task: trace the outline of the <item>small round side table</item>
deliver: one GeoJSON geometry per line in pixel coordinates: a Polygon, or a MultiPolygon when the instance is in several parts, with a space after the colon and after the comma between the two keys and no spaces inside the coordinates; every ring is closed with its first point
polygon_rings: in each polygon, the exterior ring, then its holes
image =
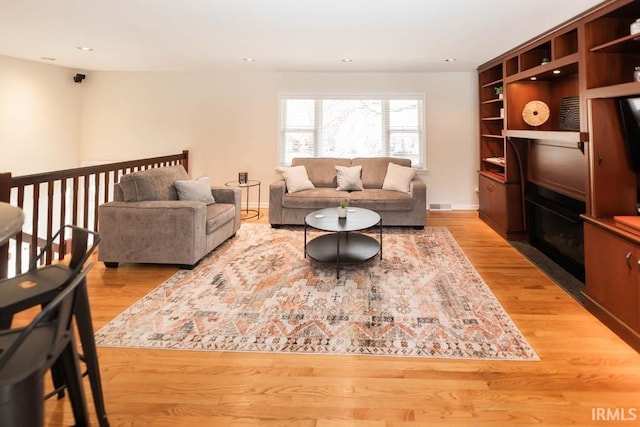
{"type": "Polygon", "coordinates": [[[261,202],[261,181],[257,180],[249,180],[245,183],[240,183],[237,181],[229,181],[224,184],[229,187],[233,187],[242,189],[246,189],[246,205],[244,209],[241,208],[241,215],[243,220],[256,218],[260,218],[260,210],[259,210],[261,202]],[[249,208],[249,197],[250,189],[257,186],[258,194],[258,209],[249,208]]]}

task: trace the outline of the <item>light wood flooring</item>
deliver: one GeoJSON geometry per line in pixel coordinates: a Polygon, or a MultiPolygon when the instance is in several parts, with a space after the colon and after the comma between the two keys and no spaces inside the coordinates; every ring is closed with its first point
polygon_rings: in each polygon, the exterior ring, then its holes
{"type": "MultiPolygon", "coordinates": [[[[636,425],[640,423],[640,355],[630,348],[480,220],[475,212],[433,212],[428,214],[428,226],[447,226],[470,260],[541,358],[534,362],[485,361],[408,358],[201,352],[98,348],[107,410],[112,426],[223,426],[246,425],[347,426],[461,425],[484,426],[533,425],[611,425],[603,417],[617,417],[616,425],[636,425]]],[[[177,269],[166,266],[126,266],[108,270],[97,262],[89,276],[90,296],[96,330],[173,274],[177,269]]],[[[46,404],[47,426],[72,425],[73,420],[67,400],[50,399],[46,404]]],[[[266,215],[256,222],[267,223],[266,215]]]]}

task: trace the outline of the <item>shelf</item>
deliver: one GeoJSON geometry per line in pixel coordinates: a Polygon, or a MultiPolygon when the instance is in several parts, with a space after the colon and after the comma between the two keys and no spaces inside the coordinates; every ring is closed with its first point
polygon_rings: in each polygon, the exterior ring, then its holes
{"type": "Polygon", "coordinates": [[[505,162],[504,157],[500,158],[492,157],[494,158],[483,158],[482,161],[488,163],[499,166],[504,167],[505,167],[505,162]]]}
{"type": "Polygon", "coordinates": [[[506,76],[508,77],[517,74],[519,71],[519,58],[520,57],[516,56],[512,58],[511,58],[506,61],[506,76]]]}
{"type": "Polygon", "coordinates": [[[509,76],[505,79],[506,84],[522,80],[526,80],[532,77],[536,77],[538,81],[543,80],[552,80],[579,73],[578,72],[579,53],[574,53],[544,64],[538,65],[516,74],[509,76]],[[553,70],[560,70],[560,74],[554,74],[553,70]]]}
{"type": "Polygon", "coordinates": [[[640,34],[635,34],[631,35],[628,35],[594,47],[589,49],[589,52],[594,53],[640,53],[640,34]]]}
{"type": "Polygon", "coordinates": [[[478,172],[482,175],[502,183],[506,183],[504,174],[494,173],[496,172],[484,171],[483,171],[478,172]]]}
{"type": "Polygon", "coordinates": [[[490,104],[499,102],[501,103],[505,100],[502,98],[493,98],[495,99],[485,100],[487,101],[482,101],[481,104],[490,104]]]}
{"type": "Polygon", "coordinates": [[[485,117],[487,118],[483,118],[480,120],[487,121],[493,121],[502,120],[505,118],[503,117],[485,117]]]}
{"type": "Polygon", "coordinates": [[[525,130],[503,130],[503,136],[517,138],[526,139],[549,140],[569,142],[574,142],[576,143],[588,141],[586,133],[570,131],[547,131],[525,130]]]}
{"type": "Polygon", "coordinates": [[[525,51],[520,54],[520,67],[523,71],[531,69],[537,67],[546,57],[549,61],[552,57],[551,52],[551,44],[550,40],[545,42],[540,44],[525,51]]]}
{"type": "Polygon", "coordinates": [[[498,140],[504,140],[504,136],[500,135],[488,134],[481,134],[481,137],[486,138],[490,138],[498,140]]]}
{"type": "Polygon", "coordinates": [[[553,53],[554,59],[558,59],[578,52],[578,48],[579,44],[578,39],[578,32],[576,28],[574,28],[566,33],[558,36],[553,39],[553,53]]]}
{"type": "Polygon", "coordinates": [[[604,86],[587,89],[586,94],[586,98],[592,99],[595,98],[600,98],[621,97],[625,96],[636,95],[640,93],[640,82],[628,82],[615,85],[604,86]]]}
{"type": "Polygon", "coordinates": [[[496,80],[482,85],[483,89],[484,88],[490,87],[498,85],[502,86],[503,78],[496,80]]]}

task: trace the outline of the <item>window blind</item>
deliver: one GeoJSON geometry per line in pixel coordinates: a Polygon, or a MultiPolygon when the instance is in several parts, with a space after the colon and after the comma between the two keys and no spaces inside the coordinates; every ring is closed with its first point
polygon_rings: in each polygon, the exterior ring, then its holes
{"type": "Polygon", "coordinates": [[[342,158],[387,156],[410,158],[414,167],[423,167],[425,162],[424,121],[424,97],[420,95],[396,95],[322,96],[283,95],[280,100],[280,164],[290,164],[293,157],[338,157],[342,158]]]}

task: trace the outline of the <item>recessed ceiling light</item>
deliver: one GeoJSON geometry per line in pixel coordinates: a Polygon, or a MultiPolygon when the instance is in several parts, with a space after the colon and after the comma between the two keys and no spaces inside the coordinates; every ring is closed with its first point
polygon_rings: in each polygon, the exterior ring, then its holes
{"type": "Polygon", "coordinates": [[[78,46],[77,49],[84,51],[93,51],[94,49],[90,47],[80,46],[78,46]]]}
{"type": "Polygon", "coordinates": [[[255,59],[250,57],[246,57],[242,59],[246,62],[254,62],[255,60],[255,59]]]}
{"type": "Polygon", "coordinates": [[[533,76],[535,77],[531,77],[530,80],[534,81],[537,80],[537,77],[533,76]]]}
{"type": "Polygon", "coordinates": [[[447,62],[455,62],[456,60],[456,58],[448,58],[444,60],[447,62]]]}
{"type": "Polygon", "coordinates": [[[561,71],[559,70],[555,70],[554,69],[553,74],[557,74],[556,75],[561,73],[561,71]]]}
{"type": "Polygon", "coordinates": [[[341,61],[344,63],[350,63],[354,61],[350,58],[343,58],[341,61]]]}
{"type": "Polygon", "coordinates": [[[44,57],[40,57],[41,60],[48,61],[54,61],[57,59],[52,57],[42,56],[44,57]]]}

